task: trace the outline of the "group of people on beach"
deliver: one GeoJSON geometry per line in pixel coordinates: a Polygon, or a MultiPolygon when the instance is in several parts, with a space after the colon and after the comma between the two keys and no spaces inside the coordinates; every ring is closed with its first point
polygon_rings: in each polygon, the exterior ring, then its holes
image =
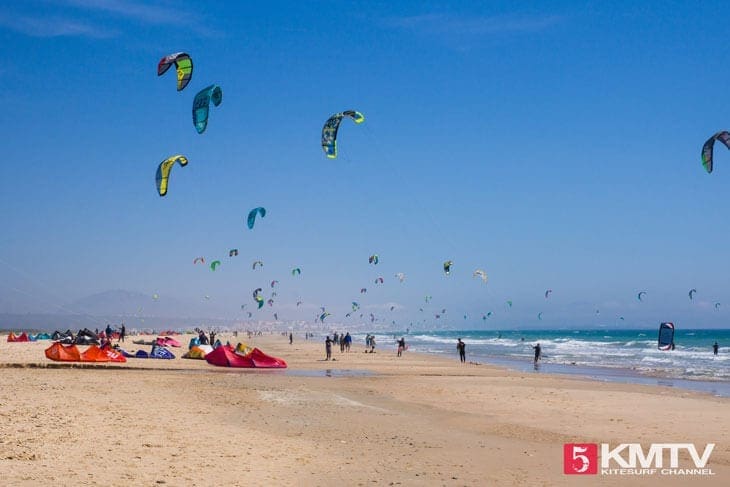
{"type": "Polygon", "coordinates": [[[333,344],[339,345],[341,353],[349,352],[351,347],[352,342],[352,338],[349,332],[342,334],[337,333],[339,332],[334,332],[332,339],[328,334],[325,341],[326,355],[326,360],[330,360],[333,358],[331,356],[333,344]]]}

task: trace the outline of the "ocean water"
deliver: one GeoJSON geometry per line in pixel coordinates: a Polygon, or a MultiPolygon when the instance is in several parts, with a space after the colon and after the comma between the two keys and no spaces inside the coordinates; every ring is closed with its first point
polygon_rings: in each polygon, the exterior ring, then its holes
{"type": "MultiPolygon", "coordinates": [[[[497,332],[492,330],[415,332],[405,335],[410,350],[452,356],[457,360],[456,342],[459,337],[466,343],[467,360],[503,365],[518,370],[585,375],[601,380],[667,385],[709,392],[722,396],[730,396],[730,330],[676,330],[674,339],[676,347],[675,351],[660,351],[657,346],[658,330],[658,329],[638,330],[535,330],[497,332]],[[533,345],[540,343],[543,356],[537,369],[533,363],[533,345]],[[720,346],[719,354],[714,357],[712,347],[716,340],[720,346]]],[[[378,335],[378,350],[391,344],[395,347],[393,336],[378,335]]]]}

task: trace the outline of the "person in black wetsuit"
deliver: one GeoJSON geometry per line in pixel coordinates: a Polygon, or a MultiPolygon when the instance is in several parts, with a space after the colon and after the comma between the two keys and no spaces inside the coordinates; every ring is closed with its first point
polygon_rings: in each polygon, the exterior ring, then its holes
{"type": "Polygon", "coordinates": [[[713,345],[713,353],[716,357],[718,354],[719,346],[717,342],[717,340],[713,345]]]}
{"type": "Polygon", "coordinates": [[[461,338],[458,338],[457,346],[456,347],[458,351],[460,357],[460,361],[461,363],[465,363],[465,344],[462,340],[461,338]]]}
{"type": "Polygon", "coordinates": [[[333,343],[329,336],[327,336],[325,341],[326,351],[326,360],[330,360],[331,359],[332,347],[332,343],[333,343]]]}
{"type": "Polygon", "coordinates": [[[541,347],[539,343],[537,343],[537,345],[533,347],[534,351],[534,362],[536,365],[539,359],[540,361],[541,355],[541,347]]]}

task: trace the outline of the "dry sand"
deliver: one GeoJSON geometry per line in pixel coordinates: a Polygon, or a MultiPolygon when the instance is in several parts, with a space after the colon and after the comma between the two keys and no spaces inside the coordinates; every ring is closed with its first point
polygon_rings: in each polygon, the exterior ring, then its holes
{"type": "MultiPolygon", "coordinates": [[[[359,344],[349,353],[332,352],[337,361],[324,362],[324,344],[296,337],[293,346],[282,336],[259,337],[248,343],[289,361],[287,372],[216,368],[198,360],[129,360],[126,365],[73,368],[48,361],[42,352],[50,342],[7,343],[4,334],[0,339],[0,467],[4,485],[231,485],[669,485],[730,485],[730,400],[671,388],[610,383],[542,374],[520,373],[484,365],[460,364],[457,360],[407,352],[400,359],[395,356],[395,345],[367,355],[359,344]],[[563,444],[567,442],[608,443],[695,443],[701,452],[706,443],[717,443],[708,465],[716,475],[696,477],[648,476],[568,476],[563,474],[563,444]]],[[[681,455],[680,462],[686,467],[688,459],[681,455]]]]}

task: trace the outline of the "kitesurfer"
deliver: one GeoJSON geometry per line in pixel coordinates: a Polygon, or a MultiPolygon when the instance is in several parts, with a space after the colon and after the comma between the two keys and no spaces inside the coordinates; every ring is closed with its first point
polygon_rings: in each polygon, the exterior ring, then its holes
{"type": "Polygon", "coordinates": [[[717,342],[717,340],[713,345],[713,353],[716,357],[718,354],[719,346],[717,342]]]}
{"type": "Polygon", "coordinates": [[[458,338],[457,346],[456,347],[458,351],[460,357],[460,361],[461,363],[465,363],[465,344],[462,340],[461,338],[458,338]]]}
{"type": "Polygon", "coordinates": [[[539,359],[540,361],[541,355],[541,347],[539,343],[537,343],[536,346],[533,346],[534,352],[534,362],[536,365],[539,359]]]}

